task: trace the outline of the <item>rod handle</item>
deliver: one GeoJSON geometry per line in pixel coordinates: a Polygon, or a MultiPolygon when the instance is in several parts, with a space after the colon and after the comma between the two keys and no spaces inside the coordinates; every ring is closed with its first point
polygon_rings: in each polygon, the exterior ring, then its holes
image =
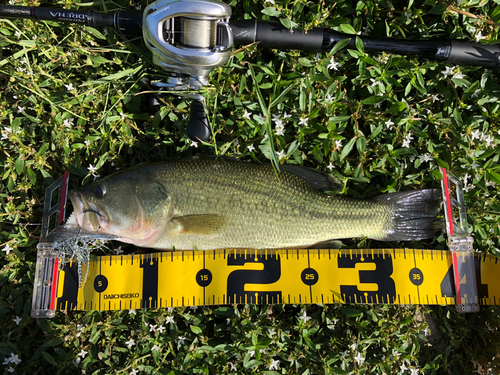
{"type": "Polygon", "coordinates": [[[465,41],[452,40],[450,54],[446,62],[451,64],[464,65],[482,66],[486,68],[500,68],[500,49],[499,45],[483,44],[465,41]]]}
{"type": "Polygon", "coordinates": [[[259,42],[259,47],[267,49],[283,49],[287,50],[294,49],[306,51],[317,51],[321,50],[324,34],[323,29],[317,28],[307,31],[307,33],[300,29],[288,29],[280,23],[257,20],[231,20],[230,25],[233,32],[234,44],[239,45],[250,44],[255,42],[259,42]]]}

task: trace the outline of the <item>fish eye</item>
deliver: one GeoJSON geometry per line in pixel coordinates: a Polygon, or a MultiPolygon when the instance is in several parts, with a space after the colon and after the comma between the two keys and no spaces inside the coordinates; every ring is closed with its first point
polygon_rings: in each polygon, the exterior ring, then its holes
{"type": "Polygon", "coordinates": [[[96,185],[93,189],[93,195],[97,198],[101,198],[105,196],[106,190],[104,186],[102,185],[96,185]]]}

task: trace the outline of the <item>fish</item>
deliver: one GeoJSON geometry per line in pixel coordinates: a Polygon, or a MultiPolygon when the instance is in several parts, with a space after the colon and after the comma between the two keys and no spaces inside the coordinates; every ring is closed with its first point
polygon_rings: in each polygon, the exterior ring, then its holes
{"type": "Polygon", "coordinates": [[[345,238],[367,238],[383,241],[406,241],[427,239],[438,235],[443,228],[443,221],[440,217],[441,189],[413,190],[380,195],[370,199],[357,199],[338,194],[326,194],[335,187],[335,180],[327,173],[304,167],[282,165],[278,171],[270,164],[261,164],[224,157],[206,158],[181,158],[143,164],[112,174],[85,187],[69,191],[68,195],[74,210],[70,218],[83,230],[118,236],[117,240],[138,246],[161,250],[265,249],[305,248],[345,238]]]}

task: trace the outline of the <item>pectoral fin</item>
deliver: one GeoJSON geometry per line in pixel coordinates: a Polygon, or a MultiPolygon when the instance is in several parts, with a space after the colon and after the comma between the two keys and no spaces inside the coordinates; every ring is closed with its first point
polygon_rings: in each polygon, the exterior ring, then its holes
{"type": "Polygon", "coordinates": [[[181,234],[212,235],[217,233],[224,227],[225,221],[224,217],[220,215],[210,214],[204,214],[200,215],[190,215],[175,217],[171,219],[172,223],[178,226],[180,235],[181,234]]]}

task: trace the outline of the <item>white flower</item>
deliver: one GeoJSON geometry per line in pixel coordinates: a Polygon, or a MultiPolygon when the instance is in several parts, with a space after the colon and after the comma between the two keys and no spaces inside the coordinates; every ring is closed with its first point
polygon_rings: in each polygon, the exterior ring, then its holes
{"type": "Polygon", "coordinates": [[[22,320],[23,319],[17,316],[16,317],[16,318],[12,320],[17,324],[15,325],[19,325],[19,324],[22,320]]]}
{"type": "Polygon", "coordinates": [[[63,125],[68,128],[70,128],[73,124],[74,119],[72,118],[68,118],[63,121],[63,125]]]}
{"type": "Polygon", "coordinates": [[[7,243],[2,250],[3,251],[6,253],[7,256],[13,249],[10,245],[11,244],[7,243]]]}
{"type": "Polygon", "coordinates": [[[252,144],[254,143],[250,144],[251,145],[247,146],[247,150],[250,152],[253,152],[255,149],[254,145],[252,144]]]}
{"type": "Polygon", "coordinates": [[[131,314],[136,315],[136,310],[134,309],[129,309],[128,315],[129,314],[130,315],[131,314]]]}
{"type": "Polygon", "coordinates": [[[279,119],[275,119],[274,121],[276,125],[276,127],[284,127],[284,125],[283,120],[279,119]]]}
{"type": "Polygon", "coordinates": [[[325,101],[330,102],[334,101],[333,100],[333,99],[332,95],[328,94],[327,94],[325,98],[325,101]]]}
{"type": "Polygon", "coordinates": [[[423,332],[424,332],[424,336],[428,336],[429,330],[428,332],[428,328],[425,328],[423,332]]]}
{"type": "Polygon", "coordinates": [[[168,316],[166,319],[165,323],[167,323],[165,324],[171,323],[175,324],[174,317],[172,316],[168,316]]]}
{"type": "Polygon", "coordinates": [[[342,148],[342,140],[338,139],[340,140],[336,140],[335,143],[336,148],[342,148]]]}
{"type": "Polygon", "coordinates": [[[438,100],[440,95],[438,94],[434,94],[433,93],[432,98],[433,103],[434,103],[438,100]]]}
{"type": "Polygon", "coordinates": [[[471,133],[471,140],[477,139],[481,139],[480,130],[476,129],[478,130],[476,130],[471,133]]]}
{"type": "Polygon", "coordinates": [[[10,359],[9,357],[5,357],[4,360],[3,365],[8,365],[10,363],[10,359]]]}
{"type": "Polygon", "coordinates": [[[389,59],[389,55],[380,55],[377,59],[377,61],[383,64],[386,64],[387,63],[389,59]]]}
{"type": "Polygon", "coordinates": [[[160,332],[161,335],[166,329],[162,324],[160,327],[158,327],[157,331],[160,332]]]}
{"type": "Polygon", "coordinates": [[[13,372],[15,371],[13,367],[9,366],[9,367],[7,371],[12,373],[13,372]]]}
{"type": "Polygon", "coordinates": [[[88,352],[82,349],[80,353],[77,355],[80,357],[85,358],[85,357],[88,353],[88,352]]]}
{"type": "Polygon", "coordinates": [[[485,146],[488,147],[493,147],[495,142],[494,138],[490,135],[486,135],[484,133],[481,137],[481,141],[485,141],[485,146]]]}
{"type": "Polygon", "coordinates": [[[129,340],[125,342],[125,346],[126,344],[129,350],[132,346],[136,345],[135,344],[135,341],[131,338],[129,340]]]}
{"type": "Polygon", "coordinates": [[[412,133],[411,132],[407,134],[402,146],[403,147],[409,148],[411,140],[415,139],[412,137],[412,133]]]}
{"type": "Polygon", "coordinates": [[[424,155],[420,155],[419,158],[421,161],[422,162],[428,162],[432,160],[432,156],[429,154],[422,154],[424,155]]]}
{"type": "Polygon", "coordinates": [[[275,130],[275,134],[280,136],[284,136],[284,126],[276,126],[275,130]]]}
{"type": "Polygon", "coordinates": [[[303,314],[300,318],[299,316],[299,320],[302,320],[304,323],[311,319],[311,318],[309,315],[308,317],[306,311],[303,311],[303,314]]]}
{"type": "Polygon", "coordinates": [[[10,132],[11,134],[11,129],[10,127],[6,127],[2,132],[1,139],[4,140],[8,139],[9,135],[10,132]]]}
{"type": "Polygon", "coordinates": [[[74,85],[73,87],[72,83],[68,84],[66,84],[65,87],[68,91],[70,91],[74,89],[74,85]]]}
{"type": "Polygon", "coordinates": [[[88,168],[87,168],[91,174],[95,174],[96,170],[97,171],[96,167],[95,167],[91,164],[90,163],[88,168]]]}
{"type": "Polygon", "coordinates": [[[334,168],[334,167],[331,161],[327,167],[327,170],[328,168],[331,172],[334,168]]]}
{"type": "Polygon", "coordinates": [[[265,3],[269,3],[273,5],[275,5],[275,4],[274,0],[265,0],[265,3]]]}
{"type": "Polygon", "coordinates": [[[24,113],[25,111],[25,107],[18,106],[17,114],[18,113],[24,113]]]}
{"type": "Polygon", "coordinates": [[[458,72],[454,74],[452,78],[462,79],[466,76],[463,73],[459,72],[458,72]]]}
{"type": "Polygon", "coordinates": [[[15,355],[12,353],[10,358],[10,362],[15,363],[13,364],[18,365],[22,362],[21,360],[17,354],[15,355]]]}
{"type": "Polygon", "coordinates": [[[191,306],[190,309],[194,311],[195,313],[198,308],[198,306],[191,306]]]}
{"type": "Polygon", "coordinates": [[[157,351],[161,350],[160,349],[160,347],[159,346],[155,344],[152,348],[151,350],[154,351],[156,350],[157,351]]]}
{"type": "Polygon", "coordinates": [[[16,38],[20,38],[21,36],[21,32],[20,31],[16,31],[14,34],[16,38]]]}
{"type": "Polygon", "coordinates": [[[393,125],[394,125],[394,122],[390,119],[386,121],[385,124],[388,129],[393,125]]]}
{"type": "Polygon", "coordinates": [[[411,370],[410,368],[411,374],[412,375],[418,375],[419,371],[420,370],[416,368],[412,368],[411,370]]]}
{"type": "Polygon", "coordinates": [[[278,159],[280,159],[280,160],[286,157],[284,150],[281,150],[281,151],[277,153],[278,159]]]}
{"type": "Polygon", "coordinates": [[[178,345],[184,345],[186,338],[187,337],[179,336],[178,337],[178,342],[177,340],[178,345]]]}
{"type": "Polygon", "coordinates": [[[482,35],[481,31],[480,31],[475,35],[474,39],[475,37],[476,42],[479,42],[481,40],[486,39],[486,37],[482,35]]]}
{"type": "Polygon", "coordinates": [[[9,361],[15,364],[15,365],[19,365],[21,363],[21,359],[19,359],[19,356],[17,354],[11,353],[11,355],[9,359],[9,361]]]}
{"type": "Polygon", "coordinates": [[[269,366],[269,370],[277,370],[278,368],[279,360],[274,360],[273,358],[271,365],[269,366]]]}
{"type": "Polygon", "coordinates": [[[335,61],[333,56],[330,60],[330,64],[326,67],[329,69],[338,70],[338,68],[340,64],[340,63],[335,61]]]}
{"type": "Polygon", "coordinates": [[[478,97],[478,96],[481,91],[481,89],[477,89],[471,96],[471,98],[473,98],[478,97]]]}
{"type": "Polygon", "coordinates": [[[299,121],[299,125],[306,126],[307,126],[308,119],[306,116],[305,118],[301,118],[299,121]]]}
{"type": "Polygon", "coordinates": [[[354,357],[354,359],[357,363],[358,365],[362,365],[365,360],[365,359],[361,354],[359,351],[356,357],[354,357]]]}
{"type": "Polygon", "coordinates": [[[444,71],[440,72],[444,75],[445,78],[449,76],[453,75],[453,70],[456,68],[454,67],[447,66],[444,71]]]}
{"type": "Polygon", "coordinates": [[[283,119],[286,119],[291,117],[293,116],[286,113],[288,112],[284,112],[283,117],[283,119]]]}
{"type": "Polygon", "coordinates": [[[85,140],[84,142],[85,146],[89,147],[88,146],[92,143],[91,142],[90,140],[85,140]]]}
{"type": "Polygon", "coordinates": [[[404,373],[407,369],[406,365],[403,363],[400,367],[401,372],[404,373]]]}
{"type": "Polygon", "coordinates": [[[380,103],[375,103],[374,106],[374,108],[381,108],[382,102],[378,102],[380,103]]]}
{"type": "Polygon", "coordinates": [[[135,369],[133,369],[130,373],[130,375],[137,375],[139,372],[139,370],[135,369]]]}
{"type": "Polygon", "coordinates": [[[245,109],[244,112],[243,117],[247,119],[250,119],[251,115],[252,114],[245,109]]]}
{"type": "Polygon", "coordinates": [[[234,364],[230,362],[227,363],[230,365],[230,371],[235,371],[236,373],[237,369],[237,366],[234,364]]]}
{"type": "Polygon", "coordinates": [[[77,330],[76,337],[79,337],[81,334],[84,328],[84,326],[80,324],[77,324],[77,330]]]}
{"type": "Polygon", "coordinates": [[[191,142],[190,146],[193,147],[197,148],[198,146],[198,142],[192,141],[191,142]]]}
{"type": "Polygon", "coordinates": [[[156,329],[157,325],[154,325],[150,324],[149,326],[149,330],[150,332],[154,332],[156,329]]]}

